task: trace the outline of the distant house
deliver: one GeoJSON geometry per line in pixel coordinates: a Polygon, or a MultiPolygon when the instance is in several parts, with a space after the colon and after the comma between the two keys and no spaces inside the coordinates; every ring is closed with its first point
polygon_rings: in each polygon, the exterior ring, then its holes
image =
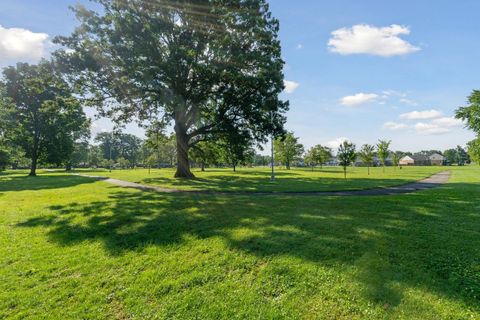
{"type": "Polygon", "coordinates": [[[401,166],[405,166],[414,165],[415,163],[414,159],[408,155],[403,157],[399,160],[399,165],[401,166]]]}
{"type": "Polygon", "coordinates": [[[414,160],[414,165],[419,166],[426,166],[430,165],[430,159],[426,155],[420,154],[414,154],[414,155],[410,157],[414,160]]]}
{"type": "Polygon", "coordinates": [[[430,165],[437,165],[439,166],[444,165],[445,159],[443,156],[437,153],[435,153],[429,156],[430,165]]]}

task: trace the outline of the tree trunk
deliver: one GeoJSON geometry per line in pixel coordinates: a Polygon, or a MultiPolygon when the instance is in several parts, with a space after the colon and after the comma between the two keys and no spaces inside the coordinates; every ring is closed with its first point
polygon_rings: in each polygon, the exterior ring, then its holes
{"type": "Polygon", "coordinates": [[[289,170],[290,170],[290,165],[289,161],[286,161],[286,169],[289,170]]]}
{"type": "Polygon", "coordinates": [[[344,179],[346,179],[346,173],[347,167],[345,166],[343,167],[344,171],[344,179]]]}
{"type": "Polygon", "coordinates": [[[201,171],[204,172],[205,170],[205,162],[202,161],[201,164],[201,171]]]}
{"type": "Polygon", "coordinates": [[[370,175],[370,166],[367,166],[368,170],[368,175],[370,175]]]}
{"type": "Polygon", "coordinates": [[[191,179],[196,178],[190,170],[190,166],[188,154],[189,149],[188,142],[187,133],[184,125],[176,121],[175,128],[176,137],[177,153],[177,168],[174,178],[182,178],[191,179]]]}
{"type": "Polygon", "coordinates": [[[30,176],[36,176],[37,162],[37,157],[36,155],[32,157],[31,169],[29,175],[30,176]]]}

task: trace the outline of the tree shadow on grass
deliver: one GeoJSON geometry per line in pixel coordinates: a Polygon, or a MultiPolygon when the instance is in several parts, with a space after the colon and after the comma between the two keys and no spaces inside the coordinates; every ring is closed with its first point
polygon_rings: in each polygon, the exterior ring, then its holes
{"type": "Polygon", "coordinates": [[[74,202],[68,205],[48,207],[54,214],[33,218],[18,224],[19,227],[46,227],[48,236],[59,245],[70,246],[86,241],[100,241],[110,255],[120,255],[133,250],[142,250],[150,246],[166,247],[174,244],[181,245],[192,239],[221,238],[229,248],[267,259],[282,256],[294,257],[325,266],[341,265],[354,270],[355,277],[361,283],[366,298],[383,306],[395,306],[401,302],[403,293],[396,284],[425,288],[454,300],[459,300],[473,310],[479,310],[480,276],[478,269],[480,262],[480,216],[477,186],[466,184],[450,184],[440,188],[408,195],[385,197],[333,197],[327,198],[305,197],[220,197],[201,195],[176,195],[128,190],[112,192],[108,200],[85,204],[74,202]]]}
{"type": "Polygon", "coordinates": [[[398,178],[382,179],[370,179],[366,178],[362,179],[351,179],[324,177],[312,178],[305,178],[297,177],[290,179],[278,179],[272,182],[267,178],[264,179],[241,176],[235,176],[223,175],[210,177],[206,179],[199,178],[191,180],[172,179],[159,177],[142,179],[138,183],[176,189],[182,189],[202,191],[233,192],[311,192],[334,191],[357,190],[380,188],[401,185],[412,182],[412,179],[402,179],[398,178]]]}
{"type": "Polygon", "coordinates": [[[11,191],[40,190],[72,187],[77,185],[96,182],[96,180],[86,177],[67,175],[60,175],[39,175],[35,177],[11,175],[0,176],[0,191],[4,192],[11,191]]]}

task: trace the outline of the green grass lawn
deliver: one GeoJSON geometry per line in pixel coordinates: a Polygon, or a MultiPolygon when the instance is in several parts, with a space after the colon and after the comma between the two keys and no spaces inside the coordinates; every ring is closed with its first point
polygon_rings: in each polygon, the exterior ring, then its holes
{"type": "MultiPolygon", "coordinates": [[[[0,318],[29,319],[371,319],[480,319],[480,171],[479,167],[454,167],[450,182],[442,187],[407,195],[366,197],[265,196],[261,197],[167,194],[120,188],[100,181],[61,173],[44,173],[35,179],[11,172],[0,175],[0,318]]],[[[323,173],[315,173],[315,189],[321,185],[323,173]]],[[[291,171],[302,179],[308,179],[308,172],[291,171]]],[[[357,186],[356,177],[352,174],[351,184],[357,186]]],[[[354,169],[360,180],[366,178],[354,169]]]]}
{"type": "Polygon", "coordinates": [[[317,168],[313,171],[309,169],[276,170],[276,181],[270,182],[271,171],[267,168],[241,168],[234,172],[230,169],[208,169],[204,172],[197,170],[193,171],[196,176],[194,180],[174,179],[175,169],[152,169],[150,173],[147,169],[119,170],[81,170],[80,173],[103,176],[150,185],[156,185],[167,188],[186,190],[202,190],[230,192],[241,191],[264,192],[295,192],[318,191],[355,190],[399,185],[421,179],[443,170],[448,170],[444,167],[406,167],[402,169],[387,167],[384,173],[382,168],[371,168],[371,174],[367,175],[367,168],[352,167],[348,169],[347,179],[343,179],[343,171],[341,167],[326,167],[322,169],[317,168]]]}

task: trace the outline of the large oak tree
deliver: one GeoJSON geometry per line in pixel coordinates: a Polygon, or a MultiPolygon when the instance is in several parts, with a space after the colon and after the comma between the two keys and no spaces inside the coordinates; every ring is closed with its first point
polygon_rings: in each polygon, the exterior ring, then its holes
{"type": "Polygon", "coordinates": [[[57,53],[77,86],[100,112],[117,122],[128,122],[135,118],[140,122],[159,121],[173,122],[177,146],[177,166],[176,177],[193,177],[189,167],[188,150],[197,143],[213,137],[227,128],[233,127],[249,131],[256,141],[265,142],[268,135],[283,131],[284,115],[289,103],[279,100],[278,96],[284,88],[282,71],[284,63],[281,58],[281,50],[278,38],[279,23],[271,14],[265,0],[110,0],[96,0],[102,7],[101,13],[90,11],[78,5],[74,10],[81,25],[68,37],[57,37],[56,42],[69,49],[57,53]]]}

